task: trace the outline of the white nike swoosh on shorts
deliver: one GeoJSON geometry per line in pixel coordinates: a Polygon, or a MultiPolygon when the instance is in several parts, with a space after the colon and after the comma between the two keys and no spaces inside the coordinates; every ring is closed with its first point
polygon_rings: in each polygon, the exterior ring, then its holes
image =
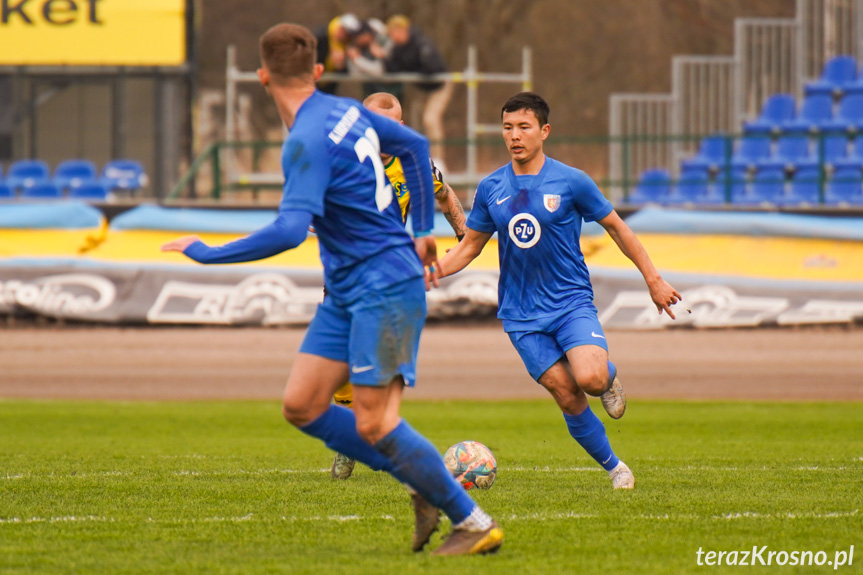
{"type": "Polygon", "coordinates": [[[591,334],[591,336],[595,338],[606,339],[605,336],[598,334],[592,331],[591,334]]]}
{"type": "Polygon", "coordinates": [[[355,366],[351,368],[352,373],[356,374],[366,372],[371,370],[374,369],[374,365],[367,365],[369,366],[357,367],[355,366]]]}

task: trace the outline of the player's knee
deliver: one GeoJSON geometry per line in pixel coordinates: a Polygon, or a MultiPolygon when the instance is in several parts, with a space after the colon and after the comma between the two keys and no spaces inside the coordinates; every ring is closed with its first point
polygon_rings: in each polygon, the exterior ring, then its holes
{"type": "Polygon", "coordinates": [[[282,410],[283,417],[290,423],[296,426],[302,426],[310,422],[308,405],[299,402],[290,397],[286,397],[283,399],[282,410]]]}
{"type": "Polygon", "coordinates": [[[372,445],[381,439],[382,435],[382,421],[363,419],[357,419],[357,432],[363,440],[372,445]]]}
{"type": "Polygon", "coordinates": [[[608,375],[607,371],[600,370],[596,370],[585,373],[579,373],[576,379],[580,388],[586,393],[593,396],[598,396],[603,394],[608,388],[608,375]]]}

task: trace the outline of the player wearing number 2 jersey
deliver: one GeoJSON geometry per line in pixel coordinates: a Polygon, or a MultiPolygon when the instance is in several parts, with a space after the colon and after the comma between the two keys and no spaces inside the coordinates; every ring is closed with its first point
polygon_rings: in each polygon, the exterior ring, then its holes
{"type": "Polygon", "coordinates": [[[601,421],[591,412],[585,394],[601,397],[604,408],[614,419],[623,416],[626,402],[615,365],[608,360],[608,346],[593,303],[593,291],[579,243],[582,221],[598,221],[643,274],[656,307],[674,317],[670,307],[681,297],[659,274],[639,241],[586,174],[545,156],[542,145],[549,133],[548,105],[539,95],[523,92],[508,100],[501,111],[503,133],[512,161],[483,180],[478,187],[465,239],[440,261],[444,276],[460,271],[479,254],[494,232],[498,234],[500,270],[498,316],[532,377],[552,394],[561,410],[571,435],[610,475],[614,489],[634,487],[634,477],[630,469],[614,455],[601,421]]]}
{"type": "Polygon", "coordinates": [[[316,38],[305,27],[285,23],[269,29],[260,39],[262,67],[257,73],[291,132],[283,148],[284,191],[276,222],[251,235],[221,247],[209,247],[193,237],[180,238],[163,246],[164,251],[180,251],[203,264],[246,261],[271,256],[301,244],[312,222],[318,235],[328,296],[318,308],[294,362],[281,405],[286,419],[304,433],[320,439],[329,447],[376,469],[385,470],[410,489],[416,518],[412,548],[418,552],[429,540],[439,521],[439,508],[449,516],[455,529],[435,554],[485,553],[499,548],[504,534],[494,521],[468,496],[446,468],[436,448],[399,417],[402,387],[414,384],[416,355],[426,310],[423,266],[437,264],[436,245],[431,235],[434,199],[427,140],[416,132],[363,109],[359,102],[318,93],[314,88],[324,69],[315,63],[316,38]],[[405,231],[380,156],[381,152],[400,157],[413,198],[412,217],[414,240],[405,231]],[[333,392],[350,377],[355,386],[354,411],[330,403],[333,392]]]}
{"type": "MultiPolygon", "coordinates": [[[[465,215],[462,207],[451,187],[443,181],[443,176],[433,163],[431,165],[434,184],[434,193],[443,214],[450,224],[459,240],[463,238],[465,231],[465,215]]],[[[381,158],[385,166],[385,171],[399,205],[402,219],[407,221],[411,203],[411,196],[400,158],[382,153],[381,158]]],[[[389,93],[381,92],[368,96],[363,102],[363,106],[367,109],[402,124],[402,111],[400,103],[396,97],[389,93]]],[[[355,464],[354,460],[342,454],[336,454],[331,467],[331,478],[345,480],[352,475],[355,464]]],[[[351,408],[353,400],[353,392],[351,383],[347,383],[334,394],[334,402],[351,408]]]]}

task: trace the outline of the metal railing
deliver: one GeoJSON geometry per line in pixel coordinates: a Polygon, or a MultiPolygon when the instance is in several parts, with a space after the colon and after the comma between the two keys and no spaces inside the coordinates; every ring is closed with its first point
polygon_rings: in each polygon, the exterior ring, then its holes
{"type": "MultiPolygon", "coordinates": [[[[500,132],[500,123],[482,123],[479,118],[479,85],[485,83],[519,84],[524,91],[532,90],[532,50],[528,47],[522,48],[522,70],[518,73],[492,73],[479,71],[477,48],[471,44],[467,54],[467,66],[463,72],[452,72],[430,75],[411,73],[387,74],[380,76],[334,74],[327,73],[322,76],[321,82],[335,82],[420,83],[435,81],[447,81],[456,84],[465,84],[467,92],[466,129],[467,134],[466,171],[462,173],[452,173],[447,177],[451,183],[459,185],[476,185],[485,174],[480,173],[478,166],[477,139],[480,135],[500,132]]],[[[228,46],[226,74],[226,140],[237,141],[237,116],[238,85],[244,83],[259,83],[256,72],[244,72],[237,67],[235,46],[228,46]]],[[[228,175],[228,181],[234,183],[244,180],[267,184],[281,178],[281,174],[267,173],[241,173],[234,158],[229,154],[223,159],[228,175]]]]}

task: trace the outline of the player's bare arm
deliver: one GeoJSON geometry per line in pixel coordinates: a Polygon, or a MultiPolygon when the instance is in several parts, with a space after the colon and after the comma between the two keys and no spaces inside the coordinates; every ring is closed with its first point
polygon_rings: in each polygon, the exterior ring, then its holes
{"type": "Polygon", "coordinates": [[[677,319],[670,307],[682,300],[681,294],[663,279],[649,257],[644,247],[629,227],[616,212],[612,211],[609,215],[599,221],[621,250],[637,267],[646,281],[652,300],[661,314],[663,310],[673,319],[677,319]]]}
{"type": "Polygon", "coordinates": [[[480,232],[467,227],[464,239],[457,245],[448,252],[440,262],[439,266],[440,272],[440,277],[444,277],[455,274],[463,269],[480,254],[491,237],[493,233],[480,232]]]}
{"type": "Polygon", "coordinates": [[[466,216],[463,208],[455,193],[449,185],[444,182],[440,190],[434,193],[443,214],[460,241],[466,236],[466,216]]]}
{"type": "Polygon", "coordinates": [[[168,252],[173,251],[182,252],[189,246],[194,243],[201,241],[199,237],[195,235],[191,235],[187,236],[184,236],[168,242],[161,246],[161,252],[168,252]]]}

